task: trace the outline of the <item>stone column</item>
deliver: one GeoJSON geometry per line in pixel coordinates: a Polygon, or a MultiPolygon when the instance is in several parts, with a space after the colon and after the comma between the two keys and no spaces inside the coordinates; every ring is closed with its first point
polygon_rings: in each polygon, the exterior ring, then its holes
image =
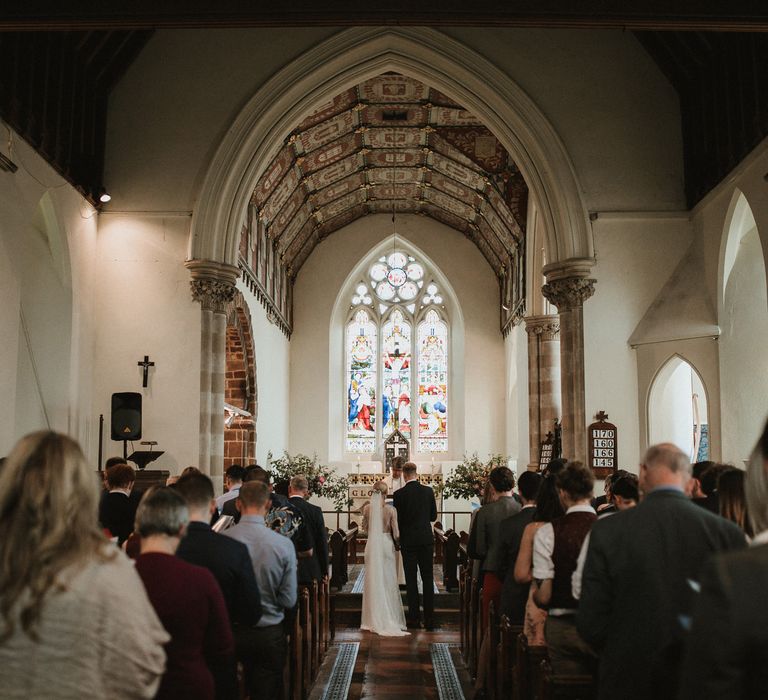
{"type": "Polygon", "coordinates": [[[561,418],[560,321],[557,315],[526,316],[525,321],[528,338],[528,379],[529,401],[529,469],[537,469],[539,464],[539,455],[540,445],[548,431],[552,430],[554,421],[561,418]]]}
{"type": "Polygon", "coordinates": [[[588,278],[589,271],[583,265],[574,269],[563,267],[547,272],[547,282],[542,289],[543,296],[558,309],[560,320],[561,385],[562,399],[562,440],[563,456],[569,459],[586,461],[586,422],[584,376],[583,302],[594,294],[595,279],[588,278]]]}
{"type": "Polygon", "coordinates": [[[236,267],[211,261],[192,260],[185,263],[192,276],[191,285],[192,299],[201,303],[201,353],[200,376],[199,467],[201,471],[210,475],[215,485],[219,483],[223,474],[224,430],[224,398],[226,343],[226,324],[225,305],[235,297],[235,282],[240,273],[236,267]]]}

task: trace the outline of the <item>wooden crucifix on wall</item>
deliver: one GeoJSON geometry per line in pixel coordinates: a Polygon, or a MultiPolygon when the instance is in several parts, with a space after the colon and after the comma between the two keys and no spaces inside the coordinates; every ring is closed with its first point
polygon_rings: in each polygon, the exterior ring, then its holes
{"type": "Polygon", "coordinates": [[[145,354],[143,361],[138,361],[137,365],[143,368],[143,381],[142,385],[145,389],[148,385],[148,375],[149,367],[154,367],[155,363],[149,360],[149,356],[145,354]]]}

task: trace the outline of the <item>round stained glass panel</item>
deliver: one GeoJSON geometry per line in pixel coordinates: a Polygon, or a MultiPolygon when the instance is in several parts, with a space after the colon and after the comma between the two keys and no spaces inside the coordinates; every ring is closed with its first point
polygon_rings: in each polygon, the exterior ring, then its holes
{"type": "Polygon", "coordinates": [[[414,282],[408,281],[403,285],[399,291],[400,296],[405,300],[410,300],[416,297],[419,291],[418,287],[414,282]]]}
{"type": "Polygon", "coordinates": [[[407,258],[403,253],[395,252],[388,256],[387,262],[391,268],[404,268],[407,262],[407,258]]]}
{"type": "Polygon", "coordinates": [[[384,300],[390,300],[395,294],[395,289],[387,282],[380,282],[376,288],[376,292],[379,297],[384,300]]]}
{"type": "Polygon", "coordinates": [[[422,279],[424,272],[422,266],[417,263],[413,262],[408,265],[406,270],[408,278],[415,281],[422,279]]]}
{"type": "Polygon", "coordinates": [[[406,273],[403,269],[399,268],[395,268],[390,270],[387,276],[389,283],[395,287],[399,287],[403,285],[407,278],[406,273]]]}
{"type": "Polygon", "coordinates": [[[370,273],[371,278],[376,282],[380,282],[386,278],[388,269],[386,265],[382,263],[377,263],[371,268],[370,273]]]}

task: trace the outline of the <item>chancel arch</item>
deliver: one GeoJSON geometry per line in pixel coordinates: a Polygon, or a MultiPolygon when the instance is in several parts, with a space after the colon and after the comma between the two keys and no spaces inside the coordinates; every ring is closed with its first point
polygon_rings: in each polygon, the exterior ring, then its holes
{"type": "Polygon", "coordinates": [[[302,55],[268,81],[246,105],[221,143],[206,174],[198,204],[193,217],[190,250],[193,259],[235,263],[248,204],[259,179],[295,126],[319,106],[330,102],[349,87],[386,72],[394,72],[413,77],[457,100],[488,127],[513,157],[538,204],[551,268],[574,260],[591,261],[593,257],[592,238],[574,169],[559,137],[543,113],[511,79],[481,57],[449,37],[429,29],[348,29],[302,55]]]}
{"type": "Polygon", "coordinates": [[[226,334],[224,406],[224,471],[234,464],[245,465],[255,460],[256,425],[257,413],[257,392],[253,334],[249,309],[242,293],[238,291],[232,301],[228,303],[226,310],[227,319],[226,334]]]}
{"type": "Polygon", "coordinates": [[[649,390],[647,406],[648,445],[666,442],[670,442],[681,448],[693,462],[709,459],[709,405],[706,389],[700,375],[693,365],[681,356],[676,354],[669,358],[658,371],[649,390]]]}

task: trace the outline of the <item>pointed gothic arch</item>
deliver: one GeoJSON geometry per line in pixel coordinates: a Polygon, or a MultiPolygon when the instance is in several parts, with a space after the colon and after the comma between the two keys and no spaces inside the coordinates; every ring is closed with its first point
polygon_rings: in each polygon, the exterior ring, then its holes
{"type": "Polygon", "coordinates": [[[672,442],[688,454],[689,459],[693,462],[709,458],[709,400],[707,387],[701,374],[692,362],[679,353],[674,353],[659,367],[650,384],[647,395],[646,410],[649,446],[660,442],[672,442]]]}
{"type": "Polygon", "coordinates": [[[580,260],[589,267],[593,257],[593,241],[579,185],[565,146],[546,117],[516,83],[487,60],[451,38],[435,30],[420,28],[356,28],[345,30],[297,58],[269,80],[245,106],[222,141],[207,172],[193,218],[190,242],[190,258],[236,265],[240,236],[249,200],[259,177],[295,124],[315,108],[349,86],[387,71],[396,71],[418,79],[456,98],[494,133],[518,165],[539,208],[549,268],[556,269],[567,261],[580,260]]]}

